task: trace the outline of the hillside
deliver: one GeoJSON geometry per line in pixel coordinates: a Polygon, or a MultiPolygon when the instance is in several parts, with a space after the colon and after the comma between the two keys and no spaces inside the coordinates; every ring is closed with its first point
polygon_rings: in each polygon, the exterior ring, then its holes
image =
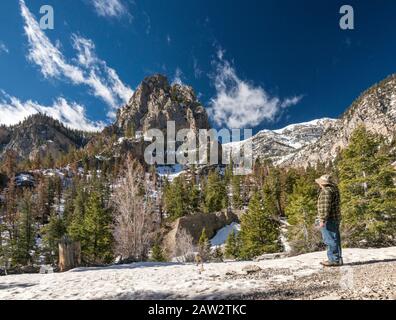
{"type": "Polygon", "coordinates": [[[15,151],[19,160],[33,160],[38,157],[43,158],[50,154],[53,158],[57,158],[60,154],[64,154],[73,149],[81,148],[85,146],[93,134],[70,129],[66,127],[60,122],[48,116],[41,114],[35,114],[27,118],[22,122],[16,125],[8,127],[4,126],[0,127],[0,159],[2,159],[6,151],[11,150],[15,151]]]}

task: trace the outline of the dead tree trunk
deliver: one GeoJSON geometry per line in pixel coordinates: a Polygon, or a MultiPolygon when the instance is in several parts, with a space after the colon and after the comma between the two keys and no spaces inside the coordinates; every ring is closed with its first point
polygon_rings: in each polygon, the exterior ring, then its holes
{"type": "Polygon", "coordinates": [[[59,244],[59,268],[61,272],[64,272],[77,267],[81,265],[81,245],[79,242],[75,242],[71,241],[68,237],[64,237],[59,244]]]}

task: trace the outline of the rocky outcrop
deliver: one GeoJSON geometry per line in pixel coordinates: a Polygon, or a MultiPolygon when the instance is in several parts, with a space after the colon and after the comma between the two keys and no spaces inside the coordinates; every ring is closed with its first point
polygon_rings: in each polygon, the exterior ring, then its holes
{"type": "MultiPolygon", "coordinates": [[[[210,126],[206,110],[198,100],[192,88],[188,86],[176,84],[170,85],[167,78],[165,76],[157,74],[144,79],[134,93],[127,105],[118,110],[116,119],[114,123],[104,129],[102,133],[93,138],[88,145],[88,149],[96,150],[99,144],[104,155],[120,157],[130,154],[145,165],[144,154],[145,148],[152,143],[152,139],[147,137],[147,132],[151,129],[157,129],[163,132],[166,144],[168,138],[167,135],[167,121],[174,121],[176,133],[181,129],[191,129],[196,136],[200,129],[210,129],[210,126]],[[115,136],[118,141],[113,141],[115,136]]],[[[183,143],[181,142],[176,142],[176,150],[183,143]]],[[[172,141],[177,137],[168,137],[172,141]]],[[[221,145],[219,153],[221,158],[221,145]]]]}
{"type": "Polygon", "coordinates": [[[127,131],[128,127],[133,127],[134,131],[140,131],[144,133],[151,129],[159,129],[165,132],[167,121],[175,121],[176,125],[176,130],[183,129],[191,129],[195,130],[202,129],[209,129],[210,127],[207,114],[205,109],[198,100],[192,88],[188,86],[176,84],[170,85],[166,77],[161,75],[154,75],[144,79],[135,92],[128,104],[119,110],[117,115],[117,119],[115,124],[121,132],[127,131]]]}
{"type": "Polygon", "coordinates": [[[237,215],[232,212],[219,212],[217,213],[212,213],[208,214],[204,213],[198,213],[193,215],[185,216],[176,220],[172,225],[171,228],[164,238],[164,243],[166,248],[168,252],[172,252],[178,237],[178,236],[183,229],[192,237],[195,244],[197,244],[203,229],[205,228],[207,235],[209,239],[213,238],[216,234],[216,232],[225,226],[235,222],[239,221],[237,215]]]}

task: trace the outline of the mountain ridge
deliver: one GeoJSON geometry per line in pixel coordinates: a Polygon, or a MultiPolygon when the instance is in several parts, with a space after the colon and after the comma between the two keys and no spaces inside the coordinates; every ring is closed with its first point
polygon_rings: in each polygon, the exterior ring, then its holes
{"type": "Polygon", "coordinates": [[[62,122],[44,114],[38,113],[28,117],[23,121],[15,125],[9,126],[0,126],[0,159],[2,159],[8,150],[13,150],[16,154],[17,159],[34,161],[37,157],[42,158],[51,155],[54,159],[61,154],[69,152],[73,148],[78,149],[84,147],[92,137],[93,133],[86,132],[73,129],[67,127],[62,122]]]}
{"type": "Polygon", "coordinates": [[[325,131],[333,125],[336,121],[335,119],[327,118],[322,118],[306,122],[291,124],[281,129],[271,130],[266,129],[262,130],[252,137],[246,140],[224,144],[223,147],[228,155],[233,150],[242,149],[247,140],[252,141],[253,158],[268,159],[272,160],[276,164],[282,163],[301,149],[317,141],[325,131]]]}

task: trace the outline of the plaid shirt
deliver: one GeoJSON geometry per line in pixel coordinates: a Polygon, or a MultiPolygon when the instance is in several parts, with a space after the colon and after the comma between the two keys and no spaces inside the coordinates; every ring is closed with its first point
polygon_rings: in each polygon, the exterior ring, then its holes
{"type": "Polygon", "coordinates": [[[339,191],[337,186],[333,185],[326,185],[322,190],[319,196],[318,201],[318,219],[324,222],[328,220],[336,220],[340,221],[341,219],[340,200],[340,196],[339,191]]]}

